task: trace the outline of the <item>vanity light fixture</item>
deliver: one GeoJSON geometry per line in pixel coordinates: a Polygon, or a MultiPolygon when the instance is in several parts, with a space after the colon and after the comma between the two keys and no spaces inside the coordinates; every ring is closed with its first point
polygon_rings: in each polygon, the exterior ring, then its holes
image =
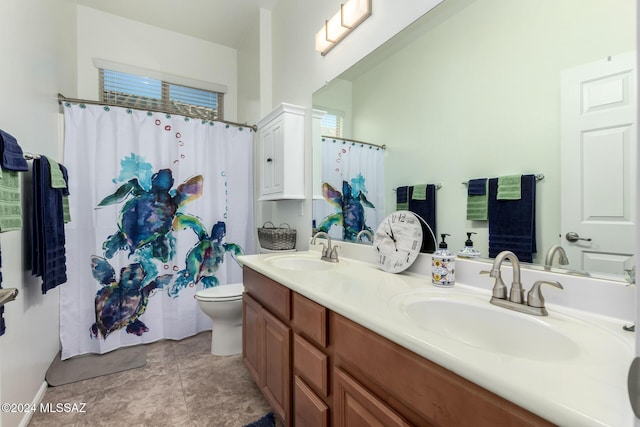
{"type": "Polygon", "coordinates": [[[320,52],[323,57],[326,54],[361,23],[371,15],[371,0],[348,0],[346,3],[342,4],[339,11],[330,19],[325,21],[324,26],[316,33],[315,49],[320,52]]]}

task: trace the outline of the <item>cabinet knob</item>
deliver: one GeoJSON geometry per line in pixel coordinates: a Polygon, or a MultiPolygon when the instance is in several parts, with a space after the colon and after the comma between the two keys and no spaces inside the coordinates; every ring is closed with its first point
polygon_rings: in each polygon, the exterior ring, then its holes
{"type": "Polygon", "coordinates": [[[273,162],[273,159],[271,158],[267,158],[266,161],[269,162],[273,162]]]}

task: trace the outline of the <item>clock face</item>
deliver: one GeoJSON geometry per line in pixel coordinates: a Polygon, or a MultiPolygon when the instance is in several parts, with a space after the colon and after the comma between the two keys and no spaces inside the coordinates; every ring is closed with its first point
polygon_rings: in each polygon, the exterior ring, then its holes
{"type": "Polygon", "coordinates": [[[397,211],[392,213],[383,220],[375,233],[373,246],[377,253],[377,261],[379,265],[383,270],[394,273],[403,271],[411,265],[417,257],[421,248],[423,236],[423,231],[420,218],[412,212],[406,211],[397,211]]]}

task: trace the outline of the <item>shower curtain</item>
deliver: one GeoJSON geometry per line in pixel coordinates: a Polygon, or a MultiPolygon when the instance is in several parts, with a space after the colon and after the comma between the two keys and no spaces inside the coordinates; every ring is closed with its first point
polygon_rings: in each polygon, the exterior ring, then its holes
{"type": "Polygon", "coordinates": [[[253,135],[250,129],[175,115],[114,107],[66,103],[64,107],[65,123],[64,161],[69,171],[69,197],[71,220],[66,227],[67,272],[69,281],[60,290],[60,330],[63,359],[86,353],[103,353],[122,347],[164,339],[180,339],[210,328],[211,320],[200,311],[194,296],[198,289],[242,281],[242,271],[235,258],[238,254],[254,252],[252,193],[252,149],[253,135]]]}
{"type": "Polygon", "coordinates": [[[358,231],[365,229],[375,233],[377,226],[384,217],[384,149],[370,145],[337,139],[323,138],[322,143],[322,190],[323,200],[314,200],[314,221],[318,231],[325,231],[333,238],[355,241],[358,231]]]}

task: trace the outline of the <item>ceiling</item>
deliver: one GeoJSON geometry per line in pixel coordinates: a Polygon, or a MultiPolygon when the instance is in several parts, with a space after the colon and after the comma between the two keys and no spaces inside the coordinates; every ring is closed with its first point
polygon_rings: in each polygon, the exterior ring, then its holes
{"type": "Polygon", "coordinates": [[[257,37],[257,30],[259,23],[259,8],[272,9],[278,0],[115,0],[67,0],[74,3],[168,30],[180,33],[236,49],[240,48],[246,37],[253,36],[257,37]]]}

